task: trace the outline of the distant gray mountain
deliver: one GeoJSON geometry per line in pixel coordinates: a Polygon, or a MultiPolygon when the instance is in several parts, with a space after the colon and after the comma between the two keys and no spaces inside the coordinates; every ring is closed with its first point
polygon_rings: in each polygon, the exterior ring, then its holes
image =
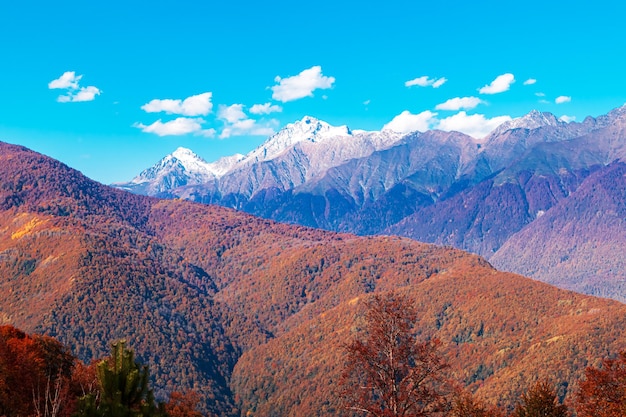
{"type": "Polygon", "coordinates": [[[153,166],[145,170],[129,182],[113,184],[113,186],[138,194],[155,195],[180,187],[191,185],[204,184],[214,181],[228,171],[231,167],[242,159],[243,155],[237,154],[223,158],[214,163],[208,163],[190,150],[180,147],[153,166]]]}
{"type": "Polygon", "coordinates": [[[526,129],[530,130],[548,126],[556,127],[568,124],[556,118],[552,113],[546,112],[540,112],[536,110],[533,110],[526,115],[503,123],[491,132],[488,136],[488,138],[496,137],[501,135],[508,130],[519,129],[526,129]]]}
{"type": "MultiPolygon", "coordinates": [[[[453,246],[480,254],[489,260],[511,236],[523,229],[575,192],[589,175],[617,160],[626,161],[626,112],[623,107],[598,120],[589,119],[582,123],[550,125],[530,130],[515,128],[489,138],[478,158],[485,166],[483,170],[491,174],[481,179],[479,175],[468,176],[475,184],[439,201],[435,205],[421,208],[384,231],[388,233],[403,235],[417,240],[453,246]],[[493,149],[503,149],[499,154],[493,149]]],[[[529,273],[525,271],[512,270],[521,273],[529,273]]]]}
{"type": "Polygon", "coordinates": [[[623,255],[626,245],[626,162],[617,161],[599,169],[591,175],[567,198],[561,199],[556,206],[544,213],[526,227],[511,236],[507,240],[491,258],[491,262],[499,269],[518,272],[563,288],[605,297],[611,297],[626,303],[626,260],[623,255]]]}
{"type": "Polygon", "coordinates": [[[416,133],[405,136],[401,143],[388,149],[377,151],[365,157],[353,159],[340,166],[328,170],[325,174],[291,190],[272,202],[263,202],[262,215],[284,221],[295,222],[315,227],[365,234],[377,233],[414,212],[417,207],[433,204],[454,184],[458,182],[461,174],[475,157],[479,149],[477,141],[466,135],[456,132],[429,131],[422,134],[416,133]]]}
{"type": "MultiPolygon", "coordinates": [[[[604,169],[616,160],[626,161],[626,105],[597,118],[588,117],[581,123],[565,123],[551,114],[534,111],[523,117],[505,123],[481,140],[456,132],[428,131],[403,135],[388,131],[378,132],[353,131],[345,126],[335,127],[309,116],[287,126],[250,153],[210,164],[179,150],[122,187],[135,192],[171,198],[181,198],[231,207],[274,220],[332,230],[362,234],[397,234],[423,241],[453,246],[480,254],[513,271],[533,275],[530,271],[506,260],[514,257],[513,250],[501,250],[512,236],[517,236],[555,208],[565,206],[589,176],[604,169]]],[[[585,292],[604,294],[596,282],[594,287],[584,287],[585,292]]],[[[537,272],[536,279],[547,279],[545,273],[537,272]]]]}
{"type": "Polygon", "coordinates": [[[351,159],[366,156],[377,150],[388,148],[394,144],[401,138],[400,134],[390,131],[376,132],[356,131],[352,132],[347,126],[335,127],[312,117],[306,116],[302,120],[286,126],[260,146],[244,156],[237,154],[209,164],[189,150],[180,148],[140,174],[128,183],[112,184],[116,187],[140,194],[153,195],[169,195],[192,199],[205,198],[213,199],[217,195],[223,196],[236,195],[240,198],[249,199],[261,190],[272,189],[287,190],[302,184],[351,159]]]}

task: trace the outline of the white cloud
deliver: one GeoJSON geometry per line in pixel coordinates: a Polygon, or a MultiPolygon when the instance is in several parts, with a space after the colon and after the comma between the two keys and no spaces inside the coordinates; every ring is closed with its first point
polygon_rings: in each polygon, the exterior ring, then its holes
{"type": "Polygon", "coordinates": [[[215,137],[216,133],[216,131],[214,128],[211,128],[207,129],[203,129],[200,131],[195,133],[197,135],[209,138],[215,137]]]}
{"type": "Polygon", "coordinates": [[[255,119],[246,119],[237,121],[234,123],[226,126],[222,131],[219,138],[227,138],[233,136],[242,136],[246,135],[255,136],[269,136],[275,133],[275,129],[271,125],[277,125],[278,121],[273,119],[266,123],[260,125],[255,119]]]}
{"type": "Polygon", "coordinates": [[[263,104],[254,104],[250,109],[250,113],[259,115],[262,114],[268,114],[276,112],[282,112],[282,107],[278,105],[272,105],[270,102],[263,104]]]}
{"type": "Polygon", "coordinates": [[[465,109],[467,110],[472,109],[484,102],[480,99],[472,96],[473,97],[460,97],[452,98],[443,103],[439,104],[434,108],[437,110],[448,110],[457,111],[461,109],[465,109]]]}
{"type": "Polygon", "coordinates": [[[433,88],[438,88],[446,82],[448,80],[444,77],[440,78],[431,84],[433,88]]]}
{"type": "Polygon", "coordinates": [[[57,101],[62,103],[71,102],[80,102],[93,101],[95,98],[95,96],[101,94],[101,92],[97,87],[93,86],[89,86],[87,87],[81,88],[77,91],[73,90],[68,91],[66,95],[60,95],[57,99],[57,101]]]}
{"type": "Polygon", "coordinates": [[[571,102],[571,96],[560,96],[556,98],[555,101],[556,104],[560,104],[564,103],[571,102]]]}
{"type": "Polygon", "coordinates": [[[173,120],[163,123],[160,119],[150,125],[145,125],[141,123],[136,123],[132,126],[142,129],[143,132],[156,134],[159,136],[178,136],[193,133],[197,133],[202,131],[202,123],[204,123],[204,119],[180,117],[173,120]]]}
{"type": "Polygon", "coordinates": [[[505,73],[497,77],[488,85],[486,85],[479,89],[479,93],[484,94],[495,94],[507,91],[509,90],[511,84],[515,82],[514,74],[509,73],[505,73]]]}
{"type": "Polygon", "coordinates": [[[248,119],[248,117],[243,110],[243,104],[235,104],[228,106],[220,105],[218,112],[218,118],[219,118],[229,123],[235,123],[241,120],[248,119]]]}
{"type": "Polygon", "coordinates": [[[226,138],[233,136],[242,136],[246,135],[255,136],[268,136],[274,134],[275,131],[272,125],[277,125],[278,121],[273,119],[260,125],[257,120],[249,118],[243,110],[243,104],[234,104],[229,106],[221,105],[218,110],[218,118],[222,120],[225,125],[219,137],[226,138]]]}
{"type": "Polygon", "coordinates": [[[527,79],[527,80],[523,82],[523,85],[531,85],[535,84],[537,80],[532,78],[531,78],[527,79]]]}
{"type": "Polygon", "coordinates": [[[574,116],[563,115],[558,119],[564,122],[568,123],[572,122],[576,120],[576,117],[574,116]]]}
{"type": "Polygon", "coordinates": [[[513,119],[507,115],[488,118],[481,114],[475,114],[469,115],[464,111],[442,119],[437,118],[438,114],[427,110],[417,114],[413,114],[406,110],[400,114],[393,118],[390,122],[383,126],[383,130],[390,130],[401,133],[407,133],[415,131],[423,132],[432,129],[437,129],[445,131],[457,131],[479,139],[484,137],[500,125],[513,119]]]}
{"type": "Polygon", "coordinates": [[[534,94],[538,97],[545,97],[545,93],[541,92],[538,92],[534,94]]]}
{"type": "Polygon", "coordinates": [[[76,76],[75,71],[67,71],[61,75],[58,79],[52,80],[48,85],[49,89],[78,89],[79,87],[78,83],[82,77],[82,75],[76,76]]]}
{"type": "Polygon", "coordinates": [[[405,86],[408,87],[415,86],[426,87],[430,85],[432,85],[433,80],[428,80],[430,79],[426,76],[422,76],[405,82],[405,86]]]}
{"type": "Polygon", "coordinates": [[[192,96],[191,96],[183,100],[179,99],[154,99],[141,107],[141,109],[149,113],[164,112],[168,114],[174,114],[186,116],[199,116],[211,113],[213,105],[211,101],[212,96],[212,92],[207,92],[192,96]]]}
{"type": "Polygon", "coordinates": [[[365,101],[364,100],[363,105],[364,105],[366,106],[370,104],[371,102],[371,100],[369,99],[365,101]]]}
{"type": "Polygon", "coordinates": [[[477,114],[467,115],[465,111],[461,111],[455,115],[439,120],[435,128],[445,131],[456,131],[464,133],[475,138],[482,138],[484,137],[501,124],[512,119],[507,115],[494,117],[490,119],[481,114],[477,114]]]}
{"type": "Polygon", "coordinates": [[[72,97],[72,101],[75,102],[93,101],[95,98],[95,96],[101,94],[101,91],[97,87],[93,86],[87,86],[89,87],[82,88],[74,95],[72,97]]]}
{"type": "Polygon", "coordinates": [[[438,114],[427,110],[417,114],[413,114],[406,110],[396,116],[388,123],[383,126],[383,130],[390,130],[401,133],[407,133],[415,131],[419,131],[422,132],[430,129],[432,124],[436,120],[435,117],[438,114]]]}
{"type": "Polygon", "coordinates": [[[80,87],[79,82],[83,75],[78,75],[73,71],[67,71],[58,78],[49,82],[48,87],[50,89],[63,89],[67,90],[65,94],[57,97],[57,101],[61,103],[74,102],[80,102],[93,101],[97,95],[101,95],[101,90],[94,86],[80,87]]]}
{"type": "Polygon", "coordinates": [[[278,76],[274,79],[278,84],[270,88],[273,92],[272,98],[282,102],[287,102],[307,97],[312,97],[315,89],[330,89],[335,81],[335,77],[327,77],[322,74],[321,66],[314,66],[304,70],[297,75],[285,78],[278,76]]]}
{"type": "Polygon", "coordinates": [[[406,87],[416,86],[425,87],[432,86],[433,88],[437,88],[444,84],[448,80],[444,77],[437,79],[432,79],[427,76],[422,76],[405,82],[406,87]]]}

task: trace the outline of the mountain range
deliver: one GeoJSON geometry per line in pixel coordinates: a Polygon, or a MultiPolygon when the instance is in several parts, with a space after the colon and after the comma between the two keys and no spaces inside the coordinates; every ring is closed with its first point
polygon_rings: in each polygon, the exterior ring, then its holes
{"type": "Polygon", "coordinates": [[[626,239],[623,198],[626,188],[623,178],[616,175],[626,163],[626,105],[597,118],[588,117],[582,122],[565,122],[550,114],[535,111],[501,125],[484,138],[477,139],[458,132],[429,131],[401,134],[385,130],[380,132],[352,131],[347,126],[335,127],[309,116],[287,126],[246,155],[236,155],[208,163],[186,149],[179,149],[129,182],[114,186],[137,193],[167,198],[180,198],[225,206],[277,221],[361,235],[399,235],[426,242],[448,245],[481,255],[502,269],[527,275],[568,289],[626,300],[623,283],[626,276],[620,254],[626,239]],[[597,243],[588,246],[555,229],[571,229],[576,225],[586,231],[576,234],[597,243]],[[614,184],[603,188],[602,198],[584,199],[581,195],[608,181],[614,184]],[[543,252],[539,265],[533,249],[543,252]],[[613,238],[605,239],[607,229],[613,238]]]}
{"type": "MultiPolygon", "coordinates": [[[[351,339],[369,296],[395,291],[411,298],[420,316],[416,325],[420,338],[441,340],[441,353],[451,365],[449,376],[487,402],[511,405],[533,381],[546,379],[559,386],[561,396],[571,395],[586,366],[622,349],[626,320],[626,304],[564,290],[521,276],[496,270],[481,257],[452,248],[435,246],[396,236],[363,237],[279,223],[223,207],[180,200],[161,200],[100,185],[57,161],[18,146],[0,143],[0,295],[0,323],[55,336],[85,361],[105,355],[110,342],[124,337],[143,363],[149,364],[156,393],[160,398],[175,389],[196,389],[203,397],[204,410],[220,415],[337,415],[336,383],[346,356],[342,346],[351,339]]],[[[579,201],[592,198],[579,186],[579,201]]],[[[620,165],[611,166],[613,176],[621,176],[620,165]]],[[[459,135],[449,134],[452,144],[459,135]]]]}

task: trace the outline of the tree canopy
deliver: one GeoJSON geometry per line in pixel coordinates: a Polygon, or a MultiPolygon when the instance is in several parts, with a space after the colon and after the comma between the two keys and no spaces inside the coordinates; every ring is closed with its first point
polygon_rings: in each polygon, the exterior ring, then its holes
{"type": "Polygon", "coordinates": [[[434,341],[418,341],[413,331],[413,324],[416,319],[416,312],[409,298],[392,293],[384,295],[375,295],[368,301],[364,325],[360,335],[345,347],[348,357],[342,379],[342,392],[346,408],[356,413],[379,417],[404,416],[424,416],[431,415],[442,410],[445,403],[444,387],[445,383],[443,372],[448,366],[437,352],[438,343],[434,341]]]}

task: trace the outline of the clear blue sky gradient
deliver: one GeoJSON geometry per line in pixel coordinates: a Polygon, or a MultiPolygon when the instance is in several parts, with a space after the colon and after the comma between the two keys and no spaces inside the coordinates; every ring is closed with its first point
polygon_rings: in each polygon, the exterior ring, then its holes
{"type": "Polygon", "coordinates": [[[603,114],[626,103],[626,37],[623,32],[626,7],[620,1],[568,2],[435,1],[340,2],[324,0],[306,3],[279,1],[266,2],[162,1],[51,2],[23,0],[3,3],[0,9],[0,140],[20,144],[58,159],[103,183],[128,180],[179,146],[188,147],[209,161],[237,152],[246,153],[264,141],[268,136],[247,134],[219,139],[226,123],[217,116],[220,105],[242,104],[247,116],[275,130],[306,115],[355,129],[378,130],[406,109],[414,115],[429,109],[441,118],[451,116],[458,111],[435,110],[435,106],[453,97],[479,97],[483,102],[466,114],[519,117],[534,109],[582,119],[603,114]],[[138,128],[161,119],[164,123],[182,116],[163,113],[148,113],[140,108],[153,99],[180,99],[211,91],[213,111],[202,117],[204,129],[216,129],[214,138],[198,135],[158,136],[138,128]],[[331,88],[312,90],[313,96],[285,102],[271,98],[275,77],[288,78],[314,66],[321,66],[323,76],[335,78],[331,88]],[[56,100],[65,91],[49,89],[47,84],[68,70],[82,76],[80,86],[96,86],[101,92],[93,101],[62,103],[56,100]],[[513,73],[516,79],[508,91],[491,95],[479,94],[478,90],[502,74],[513,73]],[[405,82],[423,76],[448,79],[441,87],[405,87],[405,82]],[[282,106],[282,112],[263,115],[250,114],[251,105],[266,103],[282,106]],[[572,97],[570,102],[554,103],[558,96],[572,97]],[[536,79],[536,84],[524,85],[525,79],[536,79]]]}

